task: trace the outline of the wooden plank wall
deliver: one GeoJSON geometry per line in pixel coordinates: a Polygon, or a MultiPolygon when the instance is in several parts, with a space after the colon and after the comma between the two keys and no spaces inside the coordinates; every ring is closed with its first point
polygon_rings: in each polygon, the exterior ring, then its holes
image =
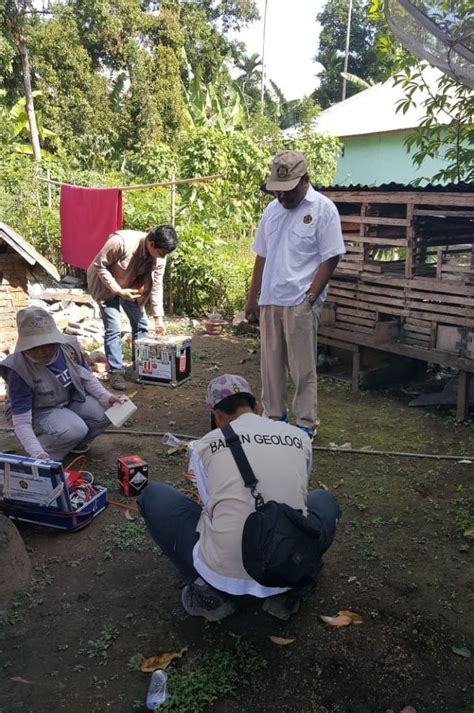
{"type": "Polygon", "coordinates": [[[413,356],[432,362],[446,361],[445,356],[451,356],[449,363],[474,372],[474,193],[417,191],[329,191],[323,191],[338,206],[347,251],[330,283],[328,298],[322,317],[320,331],[326,337],[379,348],[400,353],[400,344],[412,349],[413,356]],[[392,327],[381,326],[392,321],[392,327]]]}

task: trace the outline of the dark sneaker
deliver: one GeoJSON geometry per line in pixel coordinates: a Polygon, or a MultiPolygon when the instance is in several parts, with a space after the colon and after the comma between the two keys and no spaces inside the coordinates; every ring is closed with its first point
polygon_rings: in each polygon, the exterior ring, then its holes
{"type": "Polygon", "coordinates": [[[313,440],[317,433],[316,429],[299,425],[297,425],[298,428],[303,431],[309,436],[310,440],[313,440]]]}
{"type": "Polygon", "coordinates": [[[292,615],[297,613],[299,611],[301,600],[301,592],[294,590],[290,590],[281,594],[268,597],[263,601],[262,610],[274,617],[284,621],[288,621],[292,615]]]}
{"type": "Polygon", "coordinates": [[[114,372],[110,372],[108,376],[109,383],[111,388],[116,390],[123,391],[127,390],[128,387],[122,372],[120,371],[116,371],[114,372]]]}
{"type": "Polygon", "coordinates": [[[193,616],[200,616],[209,621],[219,621],[233,614],[237,609],[237,604],[233,599],[215,589],[206,583],[202,584],[193,583],[184,587],[182,591],[182,604],[187,613],[193,616]]]}

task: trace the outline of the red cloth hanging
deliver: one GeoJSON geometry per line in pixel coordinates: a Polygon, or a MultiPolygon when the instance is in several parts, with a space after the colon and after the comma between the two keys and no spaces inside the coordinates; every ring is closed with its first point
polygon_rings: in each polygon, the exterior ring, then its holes
{"type": "Polygon", "coordinates": [[[108,236],[122,227],[122,191],[114,188],[87,188],[64,184],[61,187],[60,199],[61,249],[64,261],[76,267],[87,269],[89,265],[103,246],[108,236]]]}

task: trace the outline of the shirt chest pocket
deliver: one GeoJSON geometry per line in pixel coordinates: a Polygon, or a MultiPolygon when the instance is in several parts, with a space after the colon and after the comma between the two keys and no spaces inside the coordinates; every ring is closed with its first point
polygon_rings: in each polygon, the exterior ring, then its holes
{"type": "Polygon", "coordinates": [[[314,253],[318,251],[318,245],[316,229],[316,219],[313,217],[310,223],[306,223],[302,220],[298,221],[292,228],[292,239],[295,249],[299,252],[306,254],[314,253]]]}

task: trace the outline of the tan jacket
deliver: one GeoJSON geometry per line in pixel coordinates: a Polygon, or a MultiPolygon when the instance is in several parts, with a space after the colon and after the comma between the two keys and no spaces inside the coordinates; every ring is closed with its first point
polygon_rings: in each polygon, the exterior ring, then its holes
{"type": "Polygon", "coordinates": [[[110,300],[122,289],[137,289],[143,287],[143,295],[136,301],[139,306],[144,306],[149,300],[154,318],[164,316],[163,303],[163,280],[167,257],[154,259],[147,255],[145,244],[146,233],[141,231],[127,230],[118,230],[110,236],[87,270],[87,278],[89,291],[91,295],[99,304],[110,300]]]}

